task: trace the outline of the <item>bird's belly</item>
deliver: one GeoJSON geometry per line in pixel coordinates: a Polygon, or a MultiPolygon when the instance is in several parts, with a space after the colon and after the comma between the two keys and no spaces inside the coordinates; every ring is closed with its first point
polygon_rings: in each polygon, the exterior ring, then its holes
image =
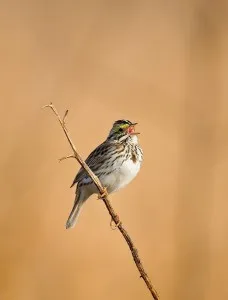
{"type": "Polygon", "coordinates": [[[120,167],[116,169],[111,173],[103,178],[101,178],[101,180],[104,186],[107,187],[108,192],[111,193],[115,192],[124,187],[132,181],[137,174],[140,168],[140,161],[134,162],[130,159],[129,160],[124,162],[120,167]]]}

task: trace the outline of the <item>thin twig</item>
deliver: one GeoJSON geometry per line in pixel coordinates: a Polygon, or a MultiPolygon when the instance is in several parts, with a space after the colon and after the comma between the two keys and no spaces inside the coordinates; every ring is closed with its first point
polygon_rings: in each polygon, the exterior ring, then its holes
{"type": "Polygon", "coordinates": [[[65,124],[65,120],[69,111],[67,110],[66,109],[64,116],[63,117],[63,121],[62,119],[64,126],[65,124]]]}
{"type": "Polygon", "coordinates": [[[54,105],[51,103],[48,105],[46,105],[42,108],[51,108],[58,120],[61,126],[70,145],[74,154],[66,157],[63,157],[60,161],[64,159],[70,158],[74,157],[85,170],[91,178],[96,186],[100,194],[100,197],[103,201],[110,215],[116,226],[119,230],[123,236],[129,247],[133,258],[140,274],[140,278],[144,278],[143,279],[152,296],[154,300],[158,300],[158,295],[151,282],[149,277],[145,271],[140,258],[137,250],[131,238],[128,233],[123,226],[118,215],[115,212],[108,199],[106,189],[102,185],[99,179],[91,170],[82,158],[78,153],[73,143],[71,138],[65,125],[65,119],[68,113],[68,109],[65,113],[62,120],[54,105]]]}
{"type": "Polygon", "coordinates": [[[75,158],[75,155],[68,155],[70,156],[63,157],[59,159],[59,163],[60,162],[67,159],[71,158],[75,158]]]}

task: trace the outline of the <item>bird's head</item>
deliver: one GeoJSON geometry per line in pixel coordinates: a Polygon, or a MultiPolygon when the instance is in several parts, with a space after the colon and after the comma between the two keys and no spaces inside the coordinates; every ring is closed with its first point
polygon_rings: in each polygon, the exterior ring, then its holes
{"type": "Polygon", "coordinates": [[[121,142],[130,137],[131,138],[135,137],[136,139],[136,135],[140,133],[136,132],[135,131],[135,126],[138,124],[127,120],[118,120],[116,121],[115,121],[109,134],[108,139],[116,140],[121,142]]]}

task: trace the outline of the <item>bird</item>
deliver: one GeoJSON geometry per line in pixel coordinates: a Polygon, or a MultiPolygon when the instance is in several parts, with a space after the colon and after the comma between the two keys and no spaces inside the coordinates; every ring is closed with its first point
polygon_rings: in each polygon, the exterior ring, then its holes
{"type": "MultiPolygon", "coordinates": [[[[99,179],[106,192],[109,194],[116,192],[130,183],[135,178],[139,171],[143,160],[143,152],[138,142],[138,134],[135,130],[136,123],[124,119],[115,121],[107,137],[107,139],[96,148],[91,153],[85,161],[90,168],[99,179]]],[[[76,188],[74,204],[66,223],[66,229],[73,228],[75,225],[84,203],[93,194],[99,194],[98,190],[91,178],[82,167],[77,174],[71,186],[72,187],[77,184],[76,188]]]]}

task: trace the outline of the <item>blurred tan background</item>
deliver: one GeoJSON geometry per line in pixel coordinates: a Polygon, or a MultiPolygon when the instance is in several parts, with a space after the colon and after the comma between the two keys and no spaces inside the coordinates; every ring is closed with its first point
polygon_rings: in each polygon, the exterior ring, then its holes
{"type": "Polygon", "coordinates": [[[74,230],[65,231],[65,223],[74,199],[74,190],[69,187],[79,167],[73,159],[58,164],[58,158],[71,153],[69,146],[56,120],[50,111],[42,111],[40,107],[53,101],[61,113],[69,109],[67,124],[79,152],[86,158],[92,149],[105,139],[114,120],[124,118],[139,122],[140,140],[145,155],[143,167],[137,179],[125,189],[111,196],[113,204],[133,238],[153,283],[160,294],[161,299],[176,300],[205,299],[228,299],[227,275],[228,257],[227,178],[228,174],[228,5],[227,1],[143,1],[100,1],[39,1],[3,1],[0,5],[0,44],[1,154],[0,158],[1,172],[1,201],[0,220],[1,236],[0,259],[0,300],[99,299],[150,299],[150,295],[139,275],[126,245],[118,231],[112,231],[109,226],[110,218],[102,202],[97,201],[95,196],[88,201],[74,230]]]}

